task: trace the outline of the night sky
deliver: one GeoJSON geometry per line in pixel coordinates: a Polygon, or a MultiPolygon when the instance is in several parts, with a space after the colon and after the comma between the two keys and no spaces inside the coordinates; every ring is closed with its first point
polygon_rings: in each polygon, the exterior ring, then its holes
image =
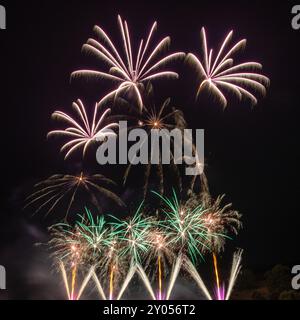
{"type": "MultiPolygon", "coordinates": [[[[32,217],[28,211],[23,211],[24,199],[32,189],[34,183],[54,173],[74,172],[78,163],[70,161],[64,162],[59,150],[60,142],[46,139],[47,132],[55,127],[55,123],[49,118],[54,110],[70,111],[72,101],[81,97],[90,107],[113,86],[94,82],[89,86],[80,82],[70,83],[70,72],[87,67],[97,67],[97,61],[81,53],[81,47],[89,37],[94,35],[92,29],[95,24],[104,28],[113,39],[118,39],[117,13],[128,21],[133,39],[139,39],[147,33],[153,21],[158,20],[157,40],[169,34],[172,40],[170,49],[199,54],[200,48],[199,32],[202,26],[207,28],[210,46],[217,47],[230,30],[234,30],[234,40],[247,39],[247,46],[236,61],[257,61],[263,63],[263,73],[270,78],[271,84],[266,97],[259,99],[259,104],[252,109],[247,102],[240,104],[229,98],[229,105],[224,111],[214,100],[194,101],[197,83],[191,74],[193,70],[180,63],[173,65],[182,77],[177,81],[153,84],[158,100],[171,96],[173,104],[183,109],[190,128],[205,128],[205,146],[206,170],[212,195],[226,194],[226,200],[231,202],[243,215],[244,228],[228,247],[229,253],[237,246],[245,249],[243,265],[258,270],[264,270],[276,264],[300,264],[299,247],[300,216],[299,211],[299,122],[300,32],[291,28],[291,10],[293,3],[286,1],[277,2],[257,1],[128,1],[38,1],[10,1],[6,3],[7,17],[7,30],[0,30],[1,124],[2,150],[1,154],[0,247],[0,264],[5,265],[8,273],[8,290],[4,294],[11,298],[38,297],[37,289],[47,276],[48,263],[43,247],[35,247],[34,243],[47,241],[47,227],[50,222],[41,215],[32,217]],[[27,280],[36,271],[36,280],[27,280]]],[[[106,174],[119,181],[115,170],[107,169],[106,174]]],[[[100,61],[99,70],[104,65],[100,61]]],[[[121,194],[127,191],[121,188],[121,194]]]]}

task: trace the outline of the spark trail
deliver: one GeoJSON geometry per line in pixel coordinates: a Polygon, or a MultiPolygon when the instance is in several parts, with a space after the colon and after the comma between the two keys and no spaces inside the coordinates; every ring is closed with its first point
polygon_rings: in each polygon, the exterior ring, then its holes
{"type": "Polygon", "coordinates": [[[217,261],[217,258],[214,252],[213,254],[213,258],[214,270],[216,279],[217,287],[217,294],[218,300],[222,300],[221,297],[221,292],[219,276],[217,261]]]}

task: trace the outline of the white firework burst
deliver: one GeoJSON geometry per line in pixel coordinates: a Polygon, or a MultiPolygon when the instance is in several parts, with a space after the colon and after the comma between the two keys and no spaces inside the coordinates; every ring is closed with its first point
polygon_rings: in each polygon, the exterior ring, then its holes
{"type": "Polygon", "coordinates": [[[66,151],[65,159],[78,149],[83,147],[83,156],[84,156],[89,145],[94,141],[103,141],[106,137],[111,136],[117,134],[111,129],[118,127],[118,123],[110,123],[104,126],[103,127],[103,123],[106,119],[111,110],[107,108],[99,117],[98,113],[98,109],[97,104],[95,107],[92,122],[90,122],[86,111],[82,101],[78,99],[77,102],[73,102],[73,107],[79,120],[79,121],[65,113],[60,111],[55,111],[52,115],[53,118],[60,120],[62,120],[71,126],[63,130],[53,130],[48,133],[48,137],[55,135],[61,135],[66,137],[70,140],[64,144],[61,149],[61,153],[62,152],[66,151]]]}
{"type": "Polygon", "coordinates": [[[224,108],[227,106],[227,99],[223,91],[229,91],[237,96],[240,100],[244,97],[248,98],[253,106],[258,103],[254,92],[258,92],[263,95],[265,95],[269,80],[266,76],[251,70],[262,70],[262,64],[255,62],[246,62],[238,64],[234,64],[233,55],[246,46],[246,39],[241,40],[232,46],[228,47],[230,40],[232,39],[233,31],[230,31],[223,42],[218,52],[215,55],[213,49],[208,49],[207,37],[204,26],[201,30],[201,38],[203,49],[203,57],[200,59],[190,52],[187,56],[187,60],[195,67],[199,74],[201,81],[198,88],[197,97],[205,86],[218,99],[224,108]]]}
{"type": "Polygon", "coordinates": [[[161,68],[166,64],[176,59],[185,57],[185,53],[181,52],[174,53],[161,57],[161,53],[170,43],[170,37],[165,37],[152,49],[150,49],[152,37],[157,26],[157,22],[153,23],[146,41],[141,39],[136,56],[134,55],[128,26],[126,22],[118,15],[118,22],[121,34],[124,54],[118,51],[112,41],[103,29],[98,26],[94,26],[94,31],[100,40],[89,39],[83,47],[83,51],[87,53],[95,56],[106,63],[111,68],[106,72],[102,72],[94,70],[81,70],[73,72],[71,76],[73,78],[83,77],[86,78],[107,79],[118,83],[118,87],[100,100],[99,105],[122,93],[127,93],[131,92],[136,99],[139,109],[143,108],[142,90],[144,87],[144,83],[161,78],[178,78],[178,74],[172,71],[166,70],[161,71],[161,68]]]}

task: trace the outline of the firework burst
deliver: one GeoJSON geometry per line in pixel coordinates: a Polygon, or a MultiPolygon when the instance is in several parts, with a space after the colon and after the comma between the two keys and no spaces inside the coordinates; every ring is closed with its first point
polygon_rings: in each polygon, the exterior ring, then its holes
{"type": "Polygon", "coordinates": [[[117,96],[122,93],[131,92],[135,97],[140,111],[143,107],[142,90],[146,82],[162,78],[178,78],[178,74],[172,71],[165,70],[161,72],[161,68],[166,64],[174,60],[185,56],[184,52],[178,52],[158,58],[163,50],[170,44],[170,37],[166,37],[157,44],[154,49],[150,49],[153,35],[157,26],[156,21],[152,26],[146,41],[142,39],[140,42],[137,54],[135,56],[132,49],[133,47],[127,23],[118,15],[118,20],[124,51],[124,55],[118,51],[112,41],[103,29],[97,26],[94,27],[94,31],[99,39],[99,41],[90,38],[83,47],[83,51],[96,57],[106,63],[111,68],[106,72],[101,72],[93,70],[80,70],[72,73],[72,78],[82,77],[87,78],[106,79],[119,83],[118,87],[103,98],[99,103],[99,105],[110,99],[117,96]]]}
{"type": "Polygon", "coordinates": [[[100,278],[106,279],[105,275],[109,274],[108,284],[109,290],[108,296],[111,301],[113,299],[114,285],[118,277],[119,280],[121,271],[119,267],[119,253],[117,249],[117,242],[116,242],[113,230],[108,226],[103,216],[94,219],[90,211],[86,209],[86,216],[79,216],[82,220],[76,224],[87,246],[85,246],[87,255],[90,259],[88,262],[93,266],[98,266],[95,269],[95,276],[97,271],[100,275],[100,278]]]}
{"type": "Polygon", "coordinates": [[[121,256],[130,257],[130,264],[135,264],[141,262],[142,258],[148,250],[150,246],[149,240],[149,233],[151,225],[151,217],[144,217],[141,211],[142,210],[143,202],[142,202],[136,211],[133,217],[127,220],[121,220],[115,217],[113,217],[115,221],[110,223],[113,228],[114,232],[118,239],[124,243],[124,245],[120,253],[121,256]]]}
{"type": "Polygon", "coordinates": [[[94,218],[90,210],[89,211],[86,207],[85,211],[85,215],[80,215],[78,216],[80,220],[76,222],[76,232],[80,235],[81,239],[82,246],[84,246],[85,250],[86,261],[86,265],[95,266],[101,265],[101,260],[98,258],[103,255],[104,257],[111,244],[110,237],[109,228],[108,230],[104,216],[98,216],[94,218]]]}
{"type": "Polygon", "coordinates": [[[172,250],[172,247],[169,243],[168,236],[160,226],[158,221],[154,219],[149,235],[148,240],[150,244],[148,255],[145,260],[146,270],[150,273],[152,268],[158,283],[158,293],[156,298],[159,300],[163,300],[165,298],[164,293],[163,282],[167,275],[168,267],[174,259],[174,254],[172,250]],[[153,263],[156,264],[156,268],[153,268],[153,263]]]}
{"type": "Polygon", "coordinates": [[[58,263],[59,268],[61,272],[67,293],[69,300],[75,300],[76,298],[75,294],[76,282],[77,284],[78,269],[81,264],[84,264],[84,260],[83,255],[86,253],[82,245],[81,237],[80,233],[78,233],[68,224],[58,224],[50,228],[50,233],[52,237],[49,244],[53,250],[53,255],[58,263]],[[68,270],[72,271],[71,272],[71,280],[69,285],[68,270]]]}
{"type": "MultiPolygon", "coordinates": [[[[199,203],[202,203],[205,210],[201,218],[203,223],[207,230],[208,243],[211,251],[217,253],[223,250],[225,245],[225,240],[231,237],[227,234],[231,233],[237,235],[239,230],[242,226],[241,217],[243,216],[237,211],[232,209],[232,205],[231,203],[223,205],[222,204],[225,195],[219,196],[214,200],[209,194],[203,193],[199,196],[192,194],[185,204],[189,207],[193,207],[199,203]]],[[[204,246],[203,250],[204,252],[206,248],[204,246]]]]}
{"type": "Polygon", "coordinates": [[[49,242],[49,245],[52,249],[55,260],[63,262],[66,267],[71,269],[74,265],[78,265],[84,261],[83,257],[84,253],[83,239],[80,232],[78,232],[70,225],[66,223],[61,223],[53,226],[49,228],[51,239],[49,242]]]}
{"type": "Polygon", "coordinates": [[[97,104],[95,107],[92,122],[90,122],[85,108],[81,100],[78,99],[77,102],[73,102],[73,107],[79,120],[79,121],[65,113],[60,111],[56,111],[52,114],[52,118],[56,119],[61,120],[71,126],[63,130],[55,130],[48,133],[48,137],[57,136],[57,135],[66,137],[69,141],[64,144],[61,149],[61,153],[62,152],[66,151],[65,158],[66,159],[73,153],[78,149],[83,148],[83,156],[84,156],[89,146],[92,142],[99,141],[104,141],[108,137],[117,134],[111,129],[119,127],[117,123],[110,123],[104,126],[103,124],[111,110],[107,108],[99,117],[98,113],[98,109],[97,104]]]}
{"type": "MultiPolygon", "coordinates": [[[[193,206],[200,201],[202,202],[205,209],[202,219],[207,230],[208,245],[210,245],[209,249],[212,253],[214,271],[216,282],[216,296],[218,300],[225,300],[225,288],[221,285],[218,267],[217,253],[224,249],[226,238],[229,238],[228,233],[230,232],[237,235],[238,231],[242,226],[241,220],[241,215],[236,211],[231,209],[232,204],[228,204],[222,207],[221,203],[225,195],[220,196],[215,200],[213,200],[209,193],[202,193],[200,196],[192,195],[187,202],[187,206],[193,206]]],[[[207,246],[203,247],[202,251],[207,251],[207,246]]]]}
{"type": "Polygon", "coordinates": [[[246,62],[235,65],[232,56],[246,45],[246,40],[244,39],[238,42],[228,49],[228,46],[234,31],[230,31],[223,42],[218,52],[215,55],[213,49],[208,48],[207,38],[205,28],[201,28],[201,40],[203,48],[203,57],[200,59],[190,52],[187,56],[187,60],[195,67],[199,74],[201,81],[197,93],[197,98],[203,88],[207,88],[220,102],[224,108],[227,106],[227,99],[223,92],[224,90],[234,94],[240,99],[244,97],[248,98],[253,105],[257,104],[257,99],[251,91],[256,91],[263,95],[266,93],[266,87],[269,83],[269,79],[265,76],[259,73],[250,70],[262,70],[262,65],[256,62],[246,62]]]}
{"type": "Polygon", "coordinates": [[[66,175],[56,174],[43,181],[36,184],[35,186],[35,190],[31,195],[27,197],[25,207],[37,205],[36,213],[45,209],[47,215],[63,202],[67,203],[66,218],[68,215],[70,210],[76,199],[76,195],[80,192],[85,194],[99,210],[101,210],[101,206],[99,202],[99,196],[103,196],[114,201],[119,205],[124,206],[124,204],[120,198],[116,194],[107,188],[116,184],[113,181],[99,174],[91,175],[85,175],[82,173],[79,175],[66,175]]]}
{"type": "Polygon", "coordinates": [[[180,203],[174,190],[172,198],[168,198],[159,194],[154,192],[161,199],[165,205],[163,212],[166,216],[166,219],[161,221],[161,225],[167,234],[169,243],[174,246],[175,250],[180,253],[189,255],[194,262],[196,261],[198,256],[202,257],[202,251],[204,246],[209,251],[209,240],[206,227],[202,217],[205,212],[205,210],[202,204],[196,206],[192,208],[180,203]]]}
{"type": "Polygon", "coordinates": [[[113,250],[108,252],[108,257],[106,265],[109,265],[108,275],[109,273],[109,296],[111,301],[114,297],[114,290],[116,277],[121,278],[122,273],[126,276],[123,285],[120,290],[118,297],[118,299],[121,297],[125,289],[131,280],[136,270],[140,269],[139,273],[143,280],[143,270],[141,270],[140,264],[143,260],[145,255],[150,248],[150,244],[148,239],[151,222],[151,217],[144,217],[142,212],[143,202],[142,202],[137,209],[133,217],[126,220],[121,220],[115,217],[112,217],[113,221],[109,223],[111,230],[110,236],[112,240],[111,249],[113,250]],[[126,275],[126,269],[129,270],[126,275]]]}

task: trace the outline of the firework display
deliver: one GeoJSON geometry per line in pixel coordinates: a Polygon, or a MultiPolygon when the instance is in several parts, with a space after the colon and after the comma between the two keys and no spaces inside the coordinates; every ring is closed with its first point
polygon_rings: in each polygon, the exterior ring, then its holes
{"type": "MultiPolygon", "coordinates": [[[[84,215],[80,215],[74,226],[64,223],[55,225],[50,228],[51,238],[49,245],[61,271],[69,299],[80,298],[87,284],[92,278],[96,278],[99,295],[109,299],[121,298],[133,277],[137,273],[153,299],[161,300],[170,298],[177,277],[181,269],[192,276],[208,298],[212,299],[200,276],[194,266],[198,255],[203,259],[203,253],[212,250],[213,243],[210,239],[223,236],[219,233],[214,235],[206,224],[206,211],[212,211],[214,207],[206,209],[198,206],[192,209],[184,205],[180,206],[175,191],[173,197],[169,199],[161,195],[165,203],[165,208],[162,208],[161,219],[152,217],[143,212],[143,204],[142,202],[131,219],[123,220],[108,215],[110,221],[105,221],[104,215],[95,219],[87,208],[84,215]],[[157,286],[153,285],[149,277],[150,271],[146,268],[152,260],[156,260],[156,274],[157,286]],[[77,274],[80,268],[87,272],[77,293],[75,293],[77,274]],[[166,285],[167,272],[165,272],[170,266],[172,270],[166,285]],[[70,274],[70,286],[68,280],[68,269],[70,274]],[[119,287],[118,295],[114,292],[119,287]],[[107,286],[107,294],[104,293],[107,286]]],[[[241,251],[237,252],[234,258],[226,299],[229,297],[240,269],[241,251]]],[[[216,265],[216,257],[214,254],[214,269],[217,274],[217,300],[225,299],[219,280],[218,269],[216,265]]]]}
{"type": "MultiPolygon", "coordinates": [[[[200,174],[190,177],[186,191],[182,182],[180,170],[176,165],[172,154],[173,178],[178,175],[177,184],[165,189],[165,174],[161,160],[156,167],[156,177],[159,181],[158,193],[152,186],[150,174],[153,166],[150,162],[145,166],[142,201],[134,213],[125,218],[102,211],[100,215],[88,209],[92,203],[100,211],[103,197],[111,199],[124,209],[125,205],[119,196],[110,190],[114,182],[100,173],[75,175],[57,174],[35,185],[35,191],[26,199],[26,207],[35,207],[35,212],[54,212],[60,206],[65,214],[65,220],[49,228],[51,238],[48,244],[57,269],[61,273],[68,300],[79,300],[83,295],[88,296],[90,287],[97,292],[100,299],[116,300],[122,298],[135,277],[139,278],[152,299],[171,299],[177,278],[181,275],[193,279],[201,291],[199,298],[226,300],[230,298],[241,267],[242,250],[238,250],[234,255],[228,284],[226,288],[221,278],[219,261],[227,240],[236,235],[241,227],[241,215],[228,204],[223,205],[224,196],[211,197],[201,161],[196,156],[195,165],[200,174]],[[210,264],[216,284],[207,287],[197,268],[199,264],[210,264]],[[80,215],[72,209],[78,197],[80,206],[86,206],[85,212],[80,215]],[[147,200],[146,196],[150,193],[158,204],[155,210],[147,200]],[[88,203],[83,204],[77,194],[84,192],[88,197],[88,203]],[[196,176],[200,177],[200,192],[195,192],[196,176]],[[68,220],[69,213],[78,218],[75,222],[68,220]]],[[[80,99],[73,103],[74,116],[56,110],[51,117],[63,122],[66,128],[50,131],[48,137],[59,136],[66,140],[61,149],[67,159],[80,151],[82,161],[89,147],[96,141],[100,144],[110,136],[117,136],[123,134],[117,130],[118,126],[108,115],[117,110],[129,110],[130,114],[117,114],[134,123],[129,129],[143,128],[149,136],[151,129],[178,129],[182,132],[186,127],[184,112],[171,106],[169,98],[158,107],[148,102],[153,82],[158,79],[179,78],[179,74],[164,67],[171,62],[185,58],[193,65],[199,75],[200,82],[197,93],[197,99],[203,90],[208,90],[225,108],[229,102],[225,92],[235,94],[239,99],[248,98],[253,105],[257,103],[256,93],[265,94],[269,81],[267,77],[250,70],[260,70],[263,66],[256,62],[234,63],[233,56],[246,45],[246,40],[242,40],[231,46],[232,31],[227,35],[218,52],[209,49],[205,29],[201,28],[202,54],[200,58],[191,53],[178,52],[165,55],[164,51],[170,43],[170,37],[166,37],[153,46],[153,36],[157,26],[156,21],[152,26],[146,40],[140,40],[138,47],[133,43],[127,23],[118,15],[123,50],[118,51],[112,40],[102,28],[95,26],[96,39],[89,39],[83,47],[83,51],[101,60],[109,68],[103,71],[81,70],[73,72],[71,78],[95,79],[116,82],[116,87],[96,103],[91,116],[80,99]]],[[[133,165],[129,164],[123,176],[123,186],[126,184],[133,165]]],[[[195,154],[195,146],[192,138],[188,143],[195,154]]]]}

